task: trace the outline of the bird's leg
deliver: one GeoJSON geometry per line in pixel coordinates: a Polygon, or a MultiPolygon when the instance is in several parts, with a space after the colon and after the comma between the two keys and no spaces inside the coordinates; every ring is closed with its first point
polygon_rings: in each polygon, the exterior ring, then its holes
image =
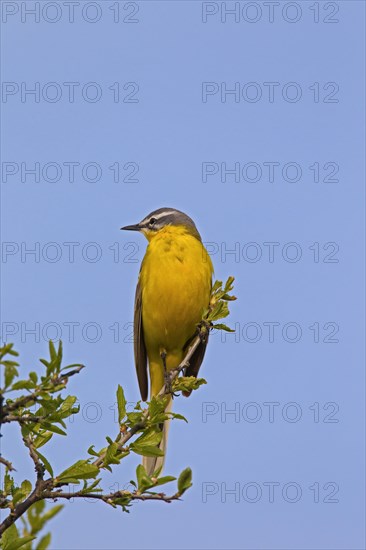
{"type": "Polygon", "coordinates": [[[173,398],[175,395],[172,389],[172,385],[167,367],[166,362],[167,353],[165,349],[160,350],[160,356],[162,360],[164,372],[164,382],[166,390],[166,392],[171,394],[173,398]]]}
{"type": "Polygon", "coordinates": [[[162,360],[164,372],[164,381],[166,389],[171,393],[171,384],[169,374],[167,369],[166,362],[167,353],[165,349],[162,349],[160,352],[160,356],[162,360]]]}

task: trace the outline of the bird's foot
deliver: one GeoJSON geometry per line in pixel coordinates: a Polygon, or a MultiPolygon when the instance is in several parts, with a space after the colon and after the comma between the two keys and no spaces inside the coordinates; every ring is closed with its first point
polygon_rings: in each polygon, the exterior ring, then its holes
{"type": "Polygon", "coordinates": [[[166,393],[171,395],[172,398],[176,397],[180,394],[177,393],[174,393],[172,388],[172,384],[169,372],[165,372],[167,373],[164,373],[164,381],[166,393]]]}
{"type": "Polygon", "coordinates": [[[170,379],[170,374],[167,368],[166,363],[166,358],[167,354],[166,350],[161,350],[160,355],[162,360],[164,372],[164,382],[166,393],[171,395],[173,399],[174,398],[178,395],[173,392],[171,378],[170,379]]]}

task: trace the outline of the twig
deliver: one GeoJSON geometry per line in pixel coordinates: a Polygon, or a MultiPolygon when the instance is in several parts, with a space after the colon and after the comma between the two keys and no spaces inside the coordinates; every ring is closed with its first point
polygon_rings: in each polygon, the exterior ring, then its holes
{"type": "Polygon", "coordinates": [[[17,505],[10,513],[0,525],[0,535],[14,523],[36,502],[43,498],[36,488],[34,490],[27,498],[27,499],[17,505]]]}
{"type": "Polygon", "coordinates": [[[1,463],[6,466],[9,471],[16,471],[14,467],[13,467],[11,462],[0,456],[0,463],[1,463]]]}
{"type": "MultiPolygon", "coordinates": [[[[95,499],[111,504],[117,499],[126,497],[130,500],[138,500],[142,501],[153,500],[169,503],[180,498],[179,492],[167,497],[164,493],[139,494],[139,492],[119,491],[105,495],[97,493],[82,494],[82,491],[70,493],[55,489],[55,478],[44,480],[45,469],[38,457],[32,439],[27,435],[23,440],[25,445],[34,464],[37,475],[36,485],[32,493],[22,502],[17,505],[0,525],[0,535],[8,528],[36,502],[47,498],[56,499],[60,498],[69,500],[73,498],[84,498],[95,499]]],[[[37,400],[37,392],[16,400],[3,409],[1,422],[37,422],[45,418],[29,415],[22,417],[8,414],[32,400],[35,404],[37,400]]],[[[141,421],[132,426],[123,436],[120,432],[116,439],[119,450],[123,449],[125,443],[139,431],[145,427],[149,417],[149,410],[145,409],[141,421]]],[[[168,385],[172,383],[182,370],[187,367],[193,354],[201,342],[201,338],[198,334],[190,346],[186,355],[178,367],[169,372],[168,385]]],[[[67,382],[68,377],[78,373],[84,367],[80,367],[52,381],[54,385],[67,382]]],[[[105,452],[93,463],[100,468],[104,466],[105,452]]],[[[165,384],[156,397],[160,397],[168,393],[168,389],[165,384]]],[[[0,460],[4,463],[5,458],[0,460]]]]}
{"type": "Polygon", "coordinates": [[[138,492],[120,491],[104,495],[99,493],[90,493],[84,494],[80,491],[73,493],[58,491],[47,491],[43,494],[43,498],[57,499],[62,498],[70,500],[74,498],[87,498],[99,500],[106,502],[110,504],[115,500],[120,498],[127,497],[132,500],[139,500],[143,501],[150,500],[156,500],[169,503],[175,500],[180,500],[180,493],[175,493],[174,495],[168,496],[163,493],[143,494],[138,494],[138,492]]]}
{"type": "MultiPolygon", "coordinates": [[[[197,335],[191,344],[184,358],[176,368],[169,371],[169,377],[168,384],[165,384],[156,396],[158,398],[163,396],[169,393],[168,387],[177,377],[182,370],[189,366],[189,362],[198,346],[200,345],[201,341],[200,335],[197,335]]],[[[122,437],[120,432],[114,441],[118,444],[118,450],[121,451],[127,441],[128,441],[139,431],[145,427],[149,417],[149,409],[145,409],[145,410],[140,421],[131,427],[127,431],[122,437]]],[[[104,462],[107,452],[104,452],[92,463],[99,468],[103,467],[104,462]]]]}
{"type": "Polygon", "coordinates": [[[69,378],[69,377],[74,375],[80,373],[80,372],[84,367],[85,369],[85,365],[79,365],[78,367],[73,370],[68,372],[61,375],[60,378],[61,379],[69,378]]]}
{"type": "MultiPolygon", "coordinates": [[[[59,489],[55,488],[55,478],[44,479],[45,469],[38,456],[31,438],[27,436],[22,438],[29,451],[30,456],[34,464],[37,475],[37,479],[35,487],[31,494],[14,508],[0,526],[0,535],[8,528],[36,502],[47,498],[54,499],[60,498],[69,500],[73,498],[86,498],[100,500],[112,505],[115,500],[125,497],[131,500],[155,500],[169,503],[175,500],[179,500],[181,495],[178,493],[168,496],[163,493],[140,494],[139,492],[119,491],[105,495],[98,493],[83,494],[82,490],[74,493],[64,492],[59,489]]],[[[35,404],[37,400],[37,392],[33,393],[17,400],[3,408],[1,422],[35,422],[44,418],[42,417],[28,415],[23,417],[8,414],[32,400],[35,404]]],[[[191,343],[184,358],[176,368],[169,371],[169,378],[156,397],[161,397],[169,393],[169,386],[178,377],[179,373],[189,366],[189,362],[201,341],[201,337],[199,333],[191,343]]],[[[145,427],[149,418],[149,409],[145,409],[141,420],[129,428],[123,436],[120,431],[115,440],[118,444],[118,450],[122,450],[126,442],[130,440],[136,433],[145,427]]],[[[81,366],[76,369],[53,380],[53,384],[67,383],[67,378],[80,372],[83,367],[81,366]]],[[[93,464],[102,469],[106,455],[105,451],[93,464]]]]}
{"type": "Polygon", "coordinates": [[[8,528],[32,506],[36,502],[45,499],[43,495],[46,490],[53,486],[53,479],[43,480],[45,469],[41,463],[35,449],[33,442],[29,436],[23,437],[24,444],[28,448],[30,456],[34,464],[37,477],[35,487],[31,494],[22,502],[15,506],[15,507],[0,525],[0,535],[8,528]]]}
{"type": "Polygon", "coordinates": [[[29,422],[32,423],[39,423],[43,421],[47,421],[48,416],[36,416],[27,414],[22,416],[12,415],[7,415],[2,419],[2,423],[8,423],[12,422],[25,423],[29,422]]]}
{"type": "MultiPolygon", "coordinates": [[[[1,409],[1,414],[0,423],[5,423],[7,422],[6,418],[8,417],[10,413],[23,407],[31,401],[31,405],[35,404],[38,400],[39,394],[44,392],[45,388],[43,387],[36,391],[25,396],[20,397],[7,405],[3,405],[1,409]]],[[[63,374],[57,377],[50,380],[52,386],[57,386],[61,384],[67,384],[68,378],[77,374],[86,366],[80,365],[72,371],[63,374]]]]}
{"type": "Polygon", "coordinates": [[[36,403],[38,398],[38,393],[39,395],[40,391],[36,392],[34,392],[28,395],[20,397],[21,398],[16,399],[11,403],[2,407],[2,412],[0,422],[3,423],[3,418],[4,418],[9,414],[7,413],[13,412],[13,411],[23,407],[32,400],[32,404],[36,403]]]}
{"type": "MultiPolygon", "coordinates": [[[[129,501],[134,500],[146,501],[153,500],[169,503],[175,500],[180,500],[181,495],[178,493],[168,496],[163,493],[139,494],[139,492],[119,491],[108,494],[90,493],[83,494],[82,490],[74,493],[66,492],[59,490],[54,490],[54,479],[43,480],[38,478],[38,473],[37,478],[36,486],[32,493],[22,502],[15,507],[0,525],[0,535],[23,515],[35,502],[46,499],[51,499],[56,500],[60,498],[68,500],[75,498],[83,498],[94,499],[105,502],[112,505],[118,499],[125,497],[129,499],[129,501]]],[[[2,504],[7,504],[6,498],[2,504]]],[[[35,458],[31,455],[33,460],[35,458]]]]}
{"type": "Polygon", "coordinates": [[[45,469],[40,460],[37,454],[32,440],[29,436],[26,436],[22,438],[25,445],[28,449],[29,450],[29,454],[34,464],[36,473],[37,473],[37,477],[36,488],[44,478],[45,469]]]}

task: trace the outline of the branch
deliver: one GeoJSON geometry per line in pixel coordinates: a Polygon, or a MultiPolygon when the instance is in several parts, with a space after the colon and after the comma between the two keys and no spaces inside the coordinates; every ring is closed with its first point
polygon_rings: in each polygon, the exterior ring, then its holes
{"type": "Polygon", "coordinates": [[[178,493],[168,496],[163,493],[139,494],[138,492],[120,491],[108,494],[90,493],[85,494],[81,491],[73,493],[58,491],[47,491],[43,494],[43,498],[57,499],[62,498],[70,500],[74,498],[87,498],[100,500],[112,505],[114,500],[126,497],[132,500],[139,500],[143,501],[152,500],[156,500],[169,503],[175,500],[180,500],[180,494],[178,493]]]}
{"type": "Polygon", "coordinates": [[[14,411],[20,408],[22,408],[28,403],[32,400],[32,404],[36,403],[38,398],[38,394],[42,391],[40,390],[30,394],[16,399],[11,403],[7,405],[3,406],[2,410],[1,415],[0,423],[4,423],[4,419],[9,413],[14,411]]]}
{"type": "Polygon", "coordinates": [[[0,525],[0,535],[15,522],[34,504],[38,501],[46,499],[51,499],[55,500],[60,499],[72,500],[74,498],[82,498],[95,499],[113,505],[116,500],[126,497],[130,500],[150,501],[154,500],[169,503],[175,500],[180,500],[180,493],[176,493],[172,495],[168,496],[163,493],[139,494],[139,492],[119,491],[113,493],[102,495],[98,493],[83,494],[82,490],[74,493],[66,492],[59,490],[53,491],[54,479],[42,480],[37,481],[36,487],[32,493],[22,502],[15,507],[15,508],[0,525]]]}
{"type": "MultiPolygon", "coordinates": [[[[163,493],[140,494],[138,490],[134,492],[123,491],[107,494],[91,493],[83,494],[82,490],[74,493],[64,492],[59,489],[55,490],[55,478],[44,479],[45,469],[38,456],[31,438],[27,436],[22,438],[34,464],[37,475],[36,485],[32,493],[22,502],[17,505],[0,525],[0,535],[14,523],[36,502],[47,498],[54,499],[62,498],[68,500],[75,498],[86,498],[99,500],[114,506],[114,501],[125,497],[129,500],[138,500],[143,501],[154,500],[169,503],[175,500],[180,500],[180,492],[168,496],[163,493]]],[[[1,423],[12,422],[35,422],[44,420],[44,417],[29,415],[22,417],[8,414],[31,401],[37,402],[38,392],[20,398],[3,408],[1,423]]],[[[201,342],[201,336],[197,335],[191,344],[184,358],[177,368],[170,371],[168,380],[156,397],[162,397],[170,392],[170,385],[189,364],[190,359],[201,342]]],[[[116,438],[120,450],[124,448],[125,443],[139,431],[145,427],[149,418],[149,410],[145,409],[142,420],[131,427],[122,437],[121,431],[116,438]]],[[[53,380],[53,384],[67,383],[68,377],[78,373],[83,367],[81,366],[74,370],[53,380]]],[[[105,452],[93,463],[102,469],[106,454],[105,452]]],[[[1,459],[2,462],[11,465],[5,459],[1,459]]]]}
{"type": "Polygon", "coordinates": [[[33,492],[27,497],[27,499],[17,505],[10,513],[0,525],[0,535],[21,517],[34,503],[44,498],[40,495],[39,495],[36,487],[33,492]]]}
{"type": "MultiPolygon", "coordinates": [[[[74,470],[76,480],[91,478],[96,479],[90,487],[84,480],[84,488],[72,493],[61,488],[74,482],[72,475],[72,467],[64,472],[70,471],[70,477],[60,475],[60,480],[53,476],[52,470],[44,456],[39,459],[32,433],[39,436],[37,424],[44,423],[47,431],[48,410],[51,411],[51,422],[57,422],[57,416],[54,416],[53,406],[43,406],[44,413],[33,415],[28,409],[30,405],[41,402],[46,391],[52,401],[51,395],[66,388],[70,377],[79,373],[85,366],[78,364],[70,365],[61,370],[62,350],[61,341],[57,352],[52,342],[50,342],[50,361],[40,360],[47,367],[46,376],[41,377],[40,385],[36,386],[38,378],[30,374],[29,378],[34,383],[27,385],[31,392],[3,405],[4,393],[28,387],[24,380],[8,390],[0,390],[0,423],[18,422],[22,426],[23,441],[33,462],[36,475],[36,480],[33,491],[27,482],[25,492],[15,493],[18,489],[10,477],[6,490],[0,494],[0,508],[10,508],[9,514],[0,525],[0,535],[11,526],[35,503],[47,499],[61,499],[86,498],[105,502],[115,507],[120,505],[125,512],[133,500],[155,500],[169,503],[180,498],[187,488],[191,487],[191,471],[189,467],[180,474],[178,481],[178,491],[170,496],[152,491],[156,487],[173,479],[169,476],[160,479],[150,478],[144,479],[143,466],[138,466],[137,471],[138,483],[134,491],[119,491],[107,494],[100,493],[101,489],[96,488],[101,480],[95,478],[98,470],[120,462],[121,456],[117,456],[118,451],[123,454],[130,449],[124,446],[134,435],[168,416],[163,411],[165,404],[161,407],[154,407],[158,410],[156,422],[149,414],[155,408],[149,404],[143,411],[140,406],[136,408],[139,412],[135,415],[139,420],[132,424],[133,416],[126,415],[129,427],[122,424],[113,444],[112,439],[108,438],[109,448],[102,452],[93,463],[97,468],[91,468],[90,459],[78,461],[74,466],[81,470],[74,470]],[[46,467],[52,476],[44,480],[46,467]],[[13,495],[13,500],[6,499],[9,494],[13,495]]],[[[233,277],[229,277],[225,285],[218,281],[213,285],[209,307],[199,325],[198,335],[194,336],[187,350],[184,358],[178,366],[165,374],[165,384],[154,398],[161,398],[172,393],[172,384],[189,365],[193,355],[212,327],[230,331],[229,327],[220,323],[215,325],[213,321],[224,318],[229,314],[227,302],[236,298],[228,293],[232,290],[233,277]]],[[[13,362],[2,362],[8,373],[8,381],[6,388],[10,386],[14,376],[18,376],[13,362]]],[[[119,387],[117,393],[118,407],[125,412],[125,402],[121,406],[119,393],[122,389],[122,401],[124,401],[123,389],[119,387]]],[[[0,360],[7,353],[15,354],[9,346],[1,349],[0,360]]],[[[14,470],[12,464],[0,456],[0,463],[5,465],[8,470],[14,470]]],[[[65,417],[65,410],[60,409],[60,419],[65,417]]],[[[68,398],[74,403],[76,398],[70,395],[68,398]]],[[[60,402],[56,401],[52,405],[59,406],[60,402]]],[[[73,408],[70,413],[75,414],[73,408]]]]}
{"type": "Polygon", "coordinates": [[[28,448],[30,456],[34,464],[37,477],[35,487],[31,494],[22,502],[15,506],[15,507],[1,524],[0,527],[0,534],[1,534],[14,523],[36,502],[45,499],[43,495],[45,490],[53,486],[53,478],[45,481],[44,478],[45,468],[41,463],[35,449],[33,442],[29,436],[25,436],[23,439],[24,445],[28,448]]]}
{"type": "Polygon", "coordinates": [[[62,380],[67,379],[71,376],[76,375],[74,374],[79,374],[82,369],[85,368],[85,365],[79,365],[78,367],[73,370],[68,372],[69,373],[62,374],[59,378],[62,380]]]}
{"type": "Polygon", "coordinates": [[[35,449],[32,439],[28,436],[23,437],[23,439],[25,445],[28,449],[29,450],[29,454],[34,464],[37,475],[36,488],[44,478],[45,469],[41,462],[40,461],[35,449]]]}
{"type": "Polygon", "coordinates": [[[0,463],[6,466],[9,471],[16,471],[14,467],[13,467],[11,462],[0,456],[0,463]]]}
{"type": "MultiPolygon", "coordinates": [[[[192,342],[184,358],[176,368],[168,372],[169,376],[168,385],[166,382],[156,397],[157,398],[161,397],[170,393],[170,389],[169,387],[179,374],[183,370],[189,366],[189,362],[198,346],[201,344],[201,336],[199,333],[192,342]]],[[[149,418],[149,409],[146,409],[142,415],[142,419],[127,430],[123,437],[120,432],[116,437],[115,442],[118,443],[118,450],[122,451],[125,444],[128,441],[139,431],[145,427],[149,418]]],[[[103,468],[104,460],[106,456],[107,452],[104,452],[92,463],[99,468],[103,468]]]]}
{"type": "Polygon", "coordinates": [[[46,416],[36,416],[27,414],[27,415],[22,416],[12,415],[7,415],[2,419],[1,423],[8,423],[12,422],[25,423],[29,422],[30,423],[39,423],[45,421],[47,421],[48,417],[46,416]]]}
{"type": "MultiPolygon", "coordinates": [[[[22,408],[30,402],[30,406],[38,402],[39,395],[45,391],[45,387],[40,387],[38,390],[25,396],[20,397],[16,399],[11,403],[7,405],[2,406],[1,413],[0,424],[3,423],[10,422],[7,419],[10,413],[22,408]]],[[[78,367],[71,371],[51,379],[52,386],[58,386],[62,384],[66,385],[68,381],[68,378],[77,374],[86,366],[80,364],[78,367]]],[[[21,419],[16,421],[21,422],[21,419]]]]}

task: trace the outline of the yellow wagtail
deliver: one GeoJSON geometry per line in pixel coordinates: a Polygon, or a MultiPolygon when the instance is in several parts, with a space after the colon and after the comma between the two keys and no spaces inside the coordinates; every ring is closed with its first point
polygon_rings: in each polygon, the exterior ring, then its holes
{"type": "MultiPolygon", "coordinates": [[[[165,383],[165,374],[170,370],[177,367],[183,359],[189,342],[196,332],[204,311],[209,304],[212,282],[213,266],[210,258],[202,242],[201,237],[192,219],[181,211],[170,208],[161,208],[152,212],[137,224],[123,227],[121,229],[143,232],[149,242],[140,270],[136,291],[134,313],[134,350],[136,371],[142,399],[146,401],[148,394],[147,360],[149,364],[150,384],[150,397],[157,395],[165,383]]],[[[185,372],[186,376],[196,376],[203,360],[208,339],[197,348],[185,372]]],[[[164,457],[143,457],[143,464],[149,476],[163,465],[164,457]]],[[[168,421],[165,420],[160,448],[165,453],[168,431],[168,421]]],[[[172,399],[166,409],[170,410],[172,399]]]]}

